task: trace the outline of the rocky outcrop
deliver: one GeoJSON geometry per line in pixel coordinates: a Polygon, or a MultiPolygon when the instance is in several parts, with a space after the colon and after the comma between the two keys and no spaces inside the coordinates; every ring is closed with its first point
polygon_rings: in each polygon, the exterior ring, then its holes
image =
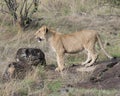
{"type": "Polygon", "coordinates": [[[45,67],[46,64],[45,55],[40,49],[34,48],[21,48],[17,51],[16,56],[15,58],[17,62],[23,62],[27,64],[35,66],[40,65],[44,65],[45,67]]]}
{"type": "Polygon", "coordinates": [[[4,72],[3,71],[3,75],[2,77],[4,81],[9,81],[9,80],[14,78],[17,79],[23,79],[26,75],[27,74],[31,72],[35,67],[39,65],[40,66],[46,66],[46,62],[44,53],[39,49],[33,48],[21,48],[17,51],[15,59],[17,61],[9,63],[6,68],[4,72]]]}
{"type": "Polygon", "coordinates": [[[93,74],[92,74],[87,82],[82,82],[77,84],[77,86],[83,87],[86,88],[92,88],[107,89],[119,89],[120,87],[120,57],[119,59],[115,59],[110,61],[102,62],[101,62],[97,65],[96,66],[95,70],[93,72],[93,74]]]}

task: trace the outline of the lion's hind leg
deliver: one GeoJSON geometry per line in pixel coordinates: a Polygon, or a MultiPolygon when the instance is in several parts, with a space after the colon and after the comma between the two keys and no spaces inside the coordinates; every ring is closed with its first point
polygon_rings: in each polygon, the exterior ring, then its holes
{"type": "Polygon", "coordinates": [[[92,58],[91,59],[91,55],[89,51],[87,53],[87,58],[85,62],[81,62],[83,63],[80,65],[84,65],[90,62],[92,58]]]}
{"type": "Polygon", "coordinates": [[[90,55],[92,59],[89,63],[86,64],[86,67],[88,67],[94,64],[98,56],[97,52],[96,54],[94,50],[89,50],[90,55]]]}
{"type": "Polygon", "coordinates": [[[86,64],[86,67],[90,66],[94,64],[98,56],[98,55],[95,50],[95,47],[96,39],[93,38],[92,41],[87,44],[87,46],[85,46],[85,49],[88,51],[90,59],[92,60],[86,64]]]}

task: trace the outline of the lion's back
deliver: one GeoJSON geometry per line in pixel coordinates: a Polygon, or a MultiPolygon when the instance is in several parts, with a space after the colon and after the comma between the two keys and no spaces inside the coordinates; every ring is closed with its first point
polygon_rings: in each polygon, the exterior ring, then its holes
{"type": "Polygon", "coordinates": [[[88,43],[86,42],[89,42],[91,40],[92,42],[93,38],[96,38],[97,32],[92,30],[82,30],[84,31],[75,32],[68,34],[62,35],[61,39],[65,49],[67,52],[74,52],[83,50],[84,45],[88,43]]]}

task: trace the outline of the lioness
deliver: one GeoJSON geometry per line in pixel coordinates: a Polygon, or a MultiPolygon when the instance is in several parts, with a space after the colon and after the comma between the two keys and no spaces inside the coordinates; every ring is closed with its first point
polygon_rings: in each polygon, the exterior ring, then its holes
{"type": "Polygon", "coordinates": [[[86,66],[90,66],[95,62],[97,58],[97,54],[95,52],[95,45],[98,40],[98,42],[101,48],[107,57],[111,59],[112,58],[114,58],[108,54],[104,49],[100,39],[99,36],[99,35],[96,31],[90,30],[85,30],[78,32],[71,33],[69,34],[65,34],[59,33],[53,30],[52,30],[45,26],[42,26],[35,34],[35,38],[39,39],[38,40],[38,42],[40,42],[44,40],[48,41],[55,52],[56,52],[57,58],[58,68],[57,66],[56,71],[62,71],[64,68],[64,54],[67,53],[76,53],[80,51],[85,50],[87,51],[87,56],[88,56],[86,61],[82,63],[82,65],[86,64],[86,66]]]}

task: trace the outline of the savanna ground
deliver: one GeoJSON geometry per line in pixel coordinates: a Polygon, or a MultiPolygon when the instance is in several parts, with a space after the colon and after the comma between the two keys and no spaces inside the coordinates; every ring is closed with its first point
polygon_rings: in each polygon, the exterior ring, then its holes
{"type": "MultiPolygon", "coordinates": [[[[56,62],[55,53],[53,52],[45,42],[39,43],[35,40],[34,35],[35,31],[41,27],[41,25],[46,25],[53,28],[57,31],[64,33],[66,33],[78,31],[84,29],[90,29],[98,31],[101,36],[105,49],[113,56],[120,57],[120,3],[117,4],[113,2],[116,0],[59,0],[41,0],[41,2],[39,6],[39,11],[34,14],[33,17],[40,18],[44,18],[39,23],[36,28],[31,27],[27,29],[29,30],[24,31],[20,29],[17,25],[13,24],[13,18],[10,14],[0,12],[0,68],[0,76],[2,76],[2,74],[5,68],[9,62],[14,61],[15,54],[18,49],[22,47],[39,48],[44,52],[45,52],[48,68],[45,69],[41,67],[36,68],[35,72],[31,73],[33,74],[28,74],[24,80],[13,80],[9,82],[5,83],[0,82],[0,96],[119,96],[120,94],[119,89],[113,89],[115,88],[109,89],[103,89],[91,88],[87,89],[79,87],[77,87],[73,85],[81,82],[86,81],[87,81],[90,76],[91,76],[92,72],[77,72],[73,65],[77,65],[81,62],[85,60],[86,56],[83,52],[77,54],[71,55],[66,55],[65,58],[66,66],[67,68],[65,72],[61,73],[55,73],[54,68],[55,70],[56,62]]],[[[101,50],[99,52],[98,50],[99,56],[98,61],[103,61],[107,60],[107,59],[101,50]]],[[[2,0],[0,1],[3,2],[2,0]]]]}

